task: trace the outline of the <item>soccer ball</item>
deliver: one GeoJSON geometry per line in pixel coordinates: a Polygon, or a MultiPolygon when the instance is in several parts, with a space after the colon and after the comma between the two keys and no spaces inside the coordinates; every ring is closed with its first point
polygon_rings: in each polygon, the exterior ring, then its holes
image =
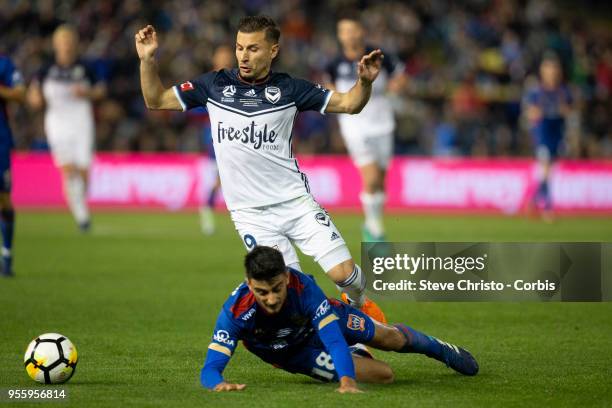
{"type": "Polygon", "coordinates": [[[36,337],[28,346],[24,358],[24,362],[26,371],[31,378],[37,382],[49,384],[54,383],[62,383],[68,381],[73,375],[76,368],[77,360],[77,350],[71,341],[66,337],[60,334],[54,333],[46,333],[36,337]]]}

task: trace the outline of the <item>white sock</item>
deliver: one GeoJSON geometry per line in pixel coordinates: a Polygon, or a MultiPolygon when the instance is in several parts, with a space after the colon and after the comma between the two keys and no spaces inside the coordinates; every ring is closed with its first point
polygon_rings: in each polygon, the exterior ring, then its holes
{"type": "Polygon", "coordinates": [[[355,266],[351,274],[342,282],[337,282],[337,286],[338,290],[346,294],[352,304],[359,308],[363,305],[366,299],[365,293],[366,281],[361,269],[357,264],[355,266]]]}
{"type": "Polygon", "coordinates": [[[86,202],[86,192],[84,183],[81,177],[77,175],[73,175],[68,177],[66,189],[68,205],[74,218],[78,224],[88,222],[90,217],[88,208],[86,202]]]}
{"type": "Polygon", "coordinates": [[[383,216],[383,210],[386,196],[384,192],[377,192],[373,194],[362,192],[360,196],[365,217],[365,227],[372,235],[379,236],[384,235],[383,216]]]}

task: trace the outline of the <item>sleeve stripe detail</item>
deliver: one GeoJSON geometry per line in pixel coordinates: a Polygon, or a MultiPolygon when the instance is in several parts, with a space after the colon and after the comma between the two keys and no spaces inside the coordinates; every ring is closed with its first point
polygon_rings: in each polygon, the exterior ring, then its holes
{"type": "Polygon", "coordinates": [[[178,87],[177,86],[173,86],[173,90],[175,95],[181,106],[183,111],[186,111],[186,105],[182,99],[178,91],[178,87]]]}
{"type": "Polygon", "coordinates": [[[332,313],[320,321],[319,324],[318,329],[320,330],[330,323],[339,319],[338,318],[335,314],[332,313]]]}
{"type": "Polygon", "coordinates": [[[210,349],[224,354],[231,358],[232,354],[229,348],[220,345],[216,343],[209,343],[211,344],[207,347],[210,349]]]}
{"type": "Polygon", "coordinates": [[[319,112],[324,115],[325,115],[325,111],[333,93],[335,92],[331,90],[328,90],[328,95],[327,95],[322,107],[319,112]]]}

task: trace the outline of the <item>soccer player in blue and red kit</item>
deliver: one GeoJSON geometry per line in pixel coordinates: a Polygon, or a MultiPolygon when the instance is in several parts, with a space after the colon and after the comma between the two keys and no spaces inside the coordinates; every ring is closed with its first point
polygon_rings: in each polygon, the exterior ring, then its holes
{"type": "Polygon", "coordinates": [[[419,353],[435,359],[465,375],[475,375],[478,371],[478,363],[468,351],[425,334],[403,324],[389,325],[377,322],[359,310],[335,299],[328,299],[311,276],[285,266],[282,254],[271,247],[257,246],[245,257],[246,281],[233,291],[219,315],[201,374],[201,382],[204,387],[217,391],[244,390],[245,384],[226,383],[222,374],[240,340],[248,350],[266,362],[291,373],[299,373],[325,381],[338,381],[340,385],[337,391],[343,393],[360,392],[356,382],[391,383],[395,377],[387,363],[372,358],[364,344],[377,349],[402,353],[419,353]]]}
{"type": "Polygon", "coordinates": [[[549,52],[544,55],[540,67],[540,81],[538,85],[527,90],[524,103],[526,108],[526,114],[536,149],[536,156],[538,163],[537,185],[532,204],[535,209],[541,206],[542,218],[546,221],[551,221],[553,206],[549,183],[552,167],[558,156],[564,138],[566,117],[571,113],[572,98],[568,87],[563,83],[561,63],[554,53],[549,52]]]}
{"type": "Polygon", "coordinates": [[[25,88],[21,74],[7,56],[0,55],[0,228],[3,241],[2,250],[2,270],[0,276],[12,276],[12,244],[14,232],[15,214],[11,198],[11,164],[10,157],[14,144],[12,133],[10,129],[6,103],[11,101],[23,103],[25,99],[25,88]]]}

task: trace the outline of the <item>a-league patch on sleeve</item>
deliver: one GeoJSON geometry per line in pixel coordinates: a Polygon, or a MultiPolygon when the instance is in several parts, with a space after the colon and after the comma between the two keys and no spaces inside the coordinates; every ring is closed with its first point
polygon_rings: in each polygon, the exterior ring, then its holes
{"type": "Polygon", "coordinates": [[[357,315],[351,314],[348,315],[347,323],[347,327],[352,330],[359,331],[364,331],[365,329],[365,320],[364,318],[357,315]]]}
{"type": "Polygon", "coordinates": [[[180,90],[184,92],[187,91],[193,90],[194,88],[193,84],[189,81],[188,81],[181,84],[180,85],[180,90]]]}

